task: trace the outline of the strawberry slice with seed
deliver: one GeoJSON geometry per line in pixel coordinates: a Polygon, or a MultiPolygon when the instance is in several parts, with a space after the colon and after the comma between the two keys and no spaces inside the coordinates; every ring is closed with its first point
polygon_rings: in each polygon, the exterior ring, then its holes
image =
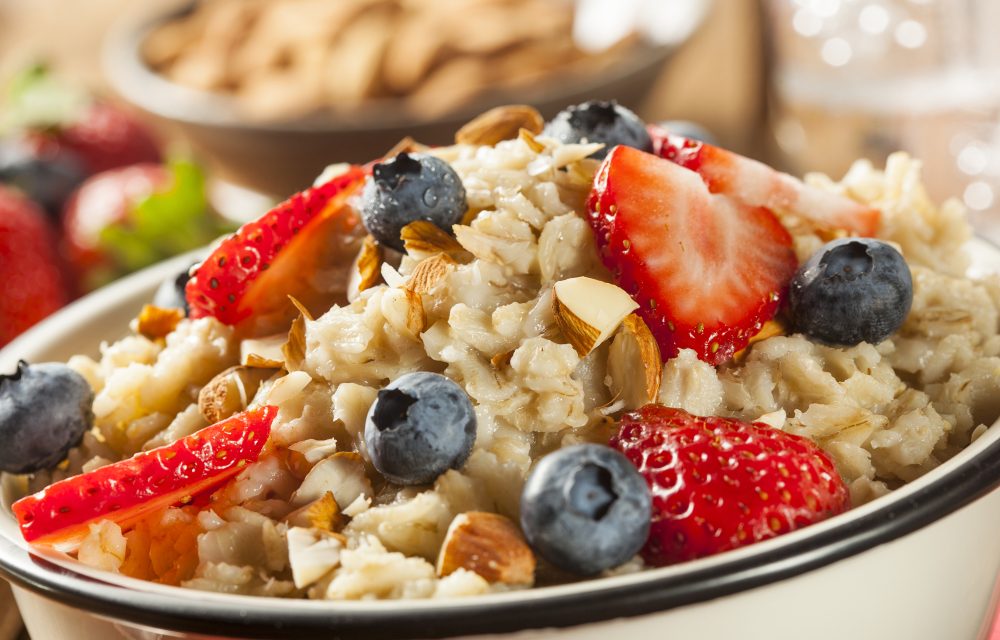
{"type": "Polygon", "coordinates": [[[870,237],[877,233],[882,215],[878,209],[857,202],[847,197],[808,185],[790,175],[778,171],[760,162],[703,142],[671,134],[661,127],[650,125],[648,129],[654,142],[654,153],[699,174],[713,193],[725,194],[749,206],[765,207],[779,214],[791,214],[810,221],[824,232],[845,231],[851,235],[870,237]]]}
{"type": "Polygon", "coordinates": [[[248,223],[221,243],[197,269],[185,288],[192,318],[213,316],[222,322],[236,327],[241,336],[269,335],[286,329],[298,313],[288,296],[293,297],[310,310],[320,314],[332,304],[346,302],[346,284],[351,262],[359,249],[363,231],[359,216],[346,202],[362,184],[369,170],[353,166],[326,183],[299,193],[278,205],[256,221],[248,223]]]}
{"type": "Polygon", "coordinates": [[[126,529],[149,514],[172,505],[189,503],[193,498],[221,485],[259,457],[270,434],[270,427],[278,411],[274,406],[266,406],[236,415],[166,446],[137,454],[131,458],[56,482],[43,490],[14,503],[11,507],[26,541],[51,546],[67,551],[75,549],[87,534],[89,523],[104,519],[113,521],[126,529]]]}
{"type": "Polygon", "coordinates": [[[777,311],[797,265],[790,234],[767,208],[749,206],[724,195],[712,194],[698,174],[650,154],[620,145],[611,151],[599,169],[588,202],[591,223],[605,265],[611,270],[617,283],[640,305],[639,313],[657,339],[663,358],[670,359],[682,348],[694,349],[700,359],[715,365],[725,361],[748,342],[777,311]]]}

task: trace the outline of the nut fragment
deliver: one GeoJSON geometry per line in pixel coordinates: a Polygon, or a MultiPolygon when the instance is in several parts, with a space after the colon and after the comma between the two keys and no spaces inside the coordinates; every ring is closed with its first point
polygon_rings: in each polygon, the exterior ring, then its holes
{"type": "Polygon", "coordinates": [[[437,561],[437,574],[442,578],[461,568],[474,572],[489,582],[517,585],[533,585],[536,560],[518,528],[509,520],[501,515],[485,512],[466,512],[455,517],[448,530],[437,561]]]}
{"type": "Polygon", "coordinates": [[[442,253],[447,255],[457,262],[464,263],[471,261],[471,254],[460,245],[456,239],[431,222],[423,220],[418,220],[405,225],[401,231],[401,237],[406,251],[411,254],[420,253],[431,255],[442,253]]]}
{"type": "Polygon", "coordinates": [[[518,138],[525,142],[525,143],[530,149],[536,153],[541,153],[545,150],[545,146],[535,138],[535,135],[527,129],[523,128],[518,131],[518,138]]]}
{"type": "Polygon", "coordinates": [[[287,338],[286,334],[277,334],[267,337],[243,340],[240,345],[240,362],[242,366],[267,368],[282,368],[283,361],[282,347],[287,338]]]}
{"type": "Polygon", "coordinates": [[[245,409],[256,393],[262,382],[274,375],[278,369],[243,366],[234,366],[220,373],[201,389],[198,400],[199,411],[208,422],[213,424],[245,409]]]}
{"type": "Polygon", "coordinates": [[[611,344],[608,359],[608,374],[611,382],[610,389],[614,397],[622,401],[626,409],[633,409],[657,400],[662,376],[662,360],[658,344],[645,323],[640,317],[633,313],[624,319],[620,329],[611,344]]]}
{"type": "Polygon", "coordinates": [[[320,498],[328,492],[332,492],[339,505],[350,505],[360,496],[370,497],[374,495],[371,483],[367,477],[364,462],[358,453],[340,452],[316,464],[303,480],[300,486],[291,496],[291,503],[296,506],[301,506],[312,502],[320,498]]]}
{"type": "Polygon", "coordinates": [[[332,492],[328,491],[320,498],[290,513],[284,520],[291,526],[306,527],[328,532],[339,532],[347,522],[347,518],[343,514],[332,492]]]}
{"type": "Polygon", "coordinates": [[[289,371],[300,370],[305,359],[306,353],[306,317],[300,314],[292,323],[285,343],[282,345],[281,350],[284,365],[289,371]]]}
{"type": "Polygon", "coordinates": [[[444,280],[457,264],[454,260],[447,255],[442,253],[423,260],[417,264],[406,284],[406,289],[419,294],[427,293],[435,288],[440,282],[444,280]]]}
{"type": "Polygon", "coordinates": [[[352,302],[359,293],[376,285],[381,278],[381,265],[383,261],[383,250],[371,235],[367,235],[364,240],[361,248],[351,268],[348,280],[348,297],[352,302]]]}
{"type": "Polygon", "coordinates": [[[153,340],[164,337],[173,331],[179,322],[184,318],[183,310],[172,308],[163,308],[152,305],[145,304],[136,320],[135,330],[146,338],[153,340]]]}
{"type": "Polygon", "coordinates": [[[296,587],[302,589],[316,582],[340,564],[340,553],[346,546],[346,541],[341,537],[318,530],[292,526],[287,533],[289,562],[296,587]]]}
{"type": "Polygon", "coordinates": [[[615,285],[590,278],[582,276],[556,282],[553,288],[553,309],[557,325],[565,337],[578,353],[582,357],[604,342],[617,328],[626,317],[639,306],[625,291],[615,285]]]}
{"type": "Polygon", "coordinates": [[[501,141],[516,138],[522,128],[533,134],[541,133],[544,125],[544,120],[539,112],[531,106],[523,105],[506,105],[491,109],[473,119],[458,130],[455,136],[456,143],[462,144],[492,146],[501,141]]]}
{"type": "Polygon", "coordinates": [[[423,305],[422,298],[420,294],[408,288],[404,289],[407,305],[406,328],[415,336],[419,336],[427,327],[427,320],[423,305]]]}

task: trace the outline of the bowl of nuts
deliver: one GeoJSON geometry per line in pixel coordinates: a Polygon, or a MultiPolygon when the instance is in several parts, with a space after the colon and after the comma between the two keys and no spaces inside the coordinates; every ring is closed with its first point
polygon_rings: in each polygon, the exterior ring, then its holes
{"type": "Polygon", "coordinates": [[[378,157],[407,135],[427,144],[448,144],[459,125],[490,107],[515,102],[535,105],[545,118],[582,99],[612,99],[634,106],[639,105],[669,56],[698,28],[708,10],[709,0],[686,0],[667,8],[651,3],[582,2],[539,0],[437,0],[415,3],[386,0],[243,2],[239,0],[213,0],[187,3],[126,19],[108,36],[104,63],[111,85],[123,98],[187,139],[227,180],[271,194],[284,194],[304,187],[320,172],[331,153],[350,162],[378,157]]]}

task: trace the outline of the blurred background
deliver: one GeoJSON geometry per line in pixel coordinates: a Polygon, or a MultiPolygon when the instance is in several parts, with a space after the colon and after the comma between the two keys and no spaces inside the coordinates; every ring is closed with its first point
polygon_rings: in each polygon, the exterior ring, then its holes
{"type": "MultiPolygon", "coordinates": [[[[377,158],[407,134],[428,145],[449,143],[456,128],[491,105],[533,103],[548,118],[568,105],[592,98],[617,99],[650,122],[685,121],[724,146],[798,174],[815,169],[839,178],[857,157],[881,163],[890,152],[904,148],[922,159],[933,198],[957,197],[967,205],[978,232],[1000,242],[1000,97],[1000,3],[996,0],[411,0],[205,0],[201,2],[101,0],[0,0],[0,309],[0,346],[55,309],[98,286],[174,254],[195,248],[264,211],[272,202],[308,185],[327,163],[377,158]]],[[[16,609],[0,591],[0,640],[18,636],[16,609]]]]}

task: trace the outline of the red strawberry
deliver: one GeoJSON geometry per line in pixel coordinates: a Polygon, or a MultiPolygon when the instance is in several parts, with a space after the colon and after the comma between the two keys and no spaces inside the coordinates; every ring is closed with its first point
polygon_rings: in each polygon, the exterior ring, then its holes
{"type": "Polygon", "coordinates": [[[170,172],[161,164],[139,164],[100,173],[86,180],[69,198],[64,209],[62,220],[64,253],[80,280],[82,290],[89,290],[111,279],[118,272],[114,260],[107,252],[102,242],[102,234],[109,226],[125,222],[134,206],[155,192],[166,187],[170,181],[170,172]]]}
{"type": "Polygon", "coordinates": [[[691,348],[706,362],[719,365],[745,346],[778,309],[797,264],[790,235],[769,210],[745,205],[723,195],[712,195],[697,174],[665,160],[622,145],[611,151],[598,171],[588,203],[590,219],[605,265],[612,270],[617,282],[640,304],[639,312],[658,341],[663,358],[673,358],[681,348],[691,348]]]}
{"type": "Polygon", "coordinates": [[[657,405],[648,405],[625,415],[611,445],[629,458],[647,480],[653,496],[653,517],[650,535],[642,553],[647,562],[659,566],[704,557],[757,542],[812,524],[849,509],[849,493],[829,457],[811,441],[759,423],[751,424],[728,418],[694,416],[684,411],[657,405]]]}
{"type": "Polygon", "coordinates": [[[0,301],[0,348],[18,335],[66,303],[68,296],[55,246],[55,240],[44,213],[37,205],[11,190],[0,186],[0,281],[3,285],[0,301]]]}
{"type": "Polygon", "coordinates": [[[65,550],[73,549],[87,533],[89,523],[102,519],[109,519],[126,528],[150,513],[172,505],[189,502],[194,497],[220,485],[258,458],[270,434],[270,427],[277,413],[276,407],[266,406],[239,414],[166,446],[137,454],[129,459],[54,483],[38,493],[15,502],[12,509],[26,541],[55,546],[65,550]]]}
{"type": "Polygon", "coordinates": [[[848,198],[812,187],[789,175],[777,171],[762,163],[706,143],[670,134],[661,127],[650,125],[649,131],[654,143],[654,153],[700,174],[711,192],[729,195],[745,205],[765,207],[779,213],[789,213],[812,221],[826,231],[845,230],[854,235],[869,237],[875,235],[880,225],[880,210],[856,202],[848,198]]]}
{"type": "Polygon", "coordinates": [[[157,163],[161,161],[161,155],[155,139],[149,129],[130,114],[115,106],[103,103],[91,103],[80,113],[75,114],[69,122],[52,127],[35,130],[30,135],[36,147],[52,155],[57,155],[59,151],[68,150],[81,159],[88,173],[93,174],[116,168],[139,163],[157,163]]]}
{"type": "Polygon", "coordinates": [[[248,223],[220,244],[195,272],[185,288],[192,318],[213,316],[224,323],[237,326],[244,335],[264,335],[285,329],[298,312],[289,301],[290,295],[312,310],[322,311],[334,300],[342,298],[344,290],[334,291],[328,283],[340,286],[347,280],[346,272],[356,252],[361,231],[360,218],[345,201],[363,184],[367,171],[360,167],[351,167],[348,171],[321,185],[296,194],[254,222],[248,223]],[[326,277],[327,284],[319,281],[325,272],[343,277],[326,277]]]}

